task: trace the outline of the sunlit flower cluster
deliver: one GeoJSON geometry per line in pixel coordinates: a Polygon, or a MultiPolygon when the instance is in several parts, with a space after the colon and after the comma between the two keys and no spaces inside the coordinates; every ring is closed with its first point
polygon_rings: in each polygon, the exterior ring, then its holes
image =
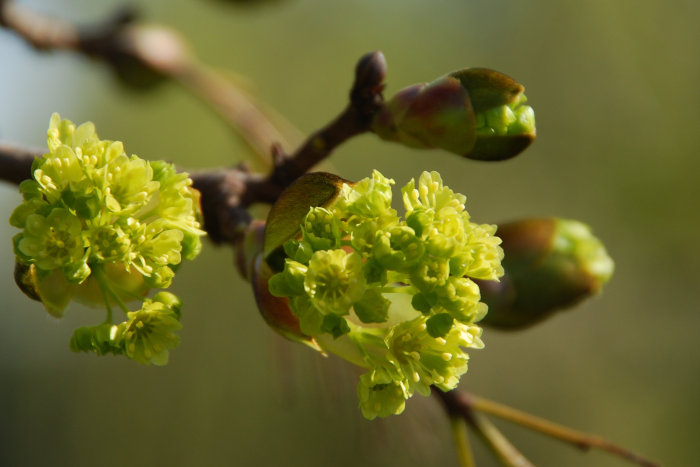
{"type": "Polygon", "coordinates": [[[122,353],[139,362],[161,364],[167,361],[167,350],[178,344],[171,332],[179,328],[178,313],[172,312],[173,302],[152,301],[144,298],[150,288],[166,288],[170,286],[176,268],[182,260],[195,258],[201,248],[200,236],[204,234],[198,221],[198,195],[186,173],[177,173],[171,164],[161,161],[146,161],[134,155],[128,157],[121,142],[99,139],[91,122],[78,126],[54,113],[51,119],[47,138],[49,152],[34,162],[32,169],[33,178],[19,185],[25,201],[12,213],[10,224],[23,230],[13,238],[17,263],[17,283],[30,295],[41,300],[50,314],[60,317],[71,299],[107,307],[107,318],[104,325],[78,329],[71,343],[72,349],[105,353],[122,353]],[[112,308],[115,304],[127,314],[128,320],[119,325],[113,325],[112,308]],[[124,303],[133,300],[144,301],[142,310],[131,312],[124,303]]]}
{"type": "Polygon", "coordinates": [[[432,384],[444,390],[453,389],[467,369],[468,356],[463,348],[482,348],[481,328],[476,325],[488,309],[480,300],[479,288],[472,279],[497,279],[504,273],[500,263],[503,255],[494,226],[473,223],[464,207],[465,197],[444,186],[438,172],[424,172],[416,184],[413,179],[401,189],[406,216],[402,219],[392,205],[392,180],[375,171],[372,176],[354,184],[345,183],[336,199],[328,206],[311,208],[301,224],[301,235],[283,244],[286,257],[283,270],[270,278],[269,287],[272,295],[289,298],[291,310],[299,320],[301,331],[315,340],[323,348],[368,369],[360,380],[358,392],[363,413],[368,418],[400,413],[407,399],[416,392],[427,395],[432,384]]]}

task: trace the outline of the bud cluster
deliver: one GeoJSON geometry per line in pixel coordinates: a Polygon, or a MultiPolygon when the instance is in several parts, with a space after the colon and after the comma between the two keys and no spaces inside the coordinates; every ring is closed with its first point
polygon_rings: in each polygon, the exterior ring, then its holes
{"type": "Polygon", "coordinates": [[[144,298],[150,288],[166,288],[170,286],[176,268],[183,259],[193,259],[201,249],[200,236],[204,234],[198,221],[198,197],[187,174],[176,172],[172,165],[162,161],[145,161],[134,155],[128,157],[121,142],[100,140],[91,122],[78,126],[54,113],[48,132],[48,153],[35,160],[32,169],[33,179],[22,182],[20,188],[25,201],[11,214],[10,224],[23,230],[13,239],[17,263],[16,282],[28,295],[41,301],[52,316],[61,317],[71,299],[108,308],[105,324],[77,330],[71,342],[71,348],[76,351],[123,354],[142,363],[164,364],[167,360],[167,349],[175,347],[178,340],[171,332],[179,328],[179,301],[174,295],[162,292],[150,300],[144,298]],[[117,326],[112,324],[112,304],[127,312],[127,320],[117,326]],[[143,301],[143,308],[130,312],[124,303],[135,299],[143,301]]]}
{"type": "Polygon", "coordinates": [[[464,206],[465,197],[444,186],[438,172],[424,172],[416,183],[412,180],[402,188],[405,218],[401,218],[392,206],[392,181],[375,170],[373,175],[357,183],[344,183],[335,199],[324,207],[311,207],[301,223],[300,235],[284,243],[284,269],[270,278],[269,289],[273,296],[289,298],[290,311],[298,318],[301,332],[310,337],[323,349],[337,354],[367,369],[360,381],[358,392],[363,413],[368,418],[400,413],[406,400],[415,392],[427,395],[432,384],[444,390],[453,389],[467,369],[468,356],[463,347],[482,348],[481,328],[475,325],[486,313],[487,307],[480,300],[479,288],[472,279],[494,280],[502,275],[500,239],[494,236],[495,226],[472,223],[464,206]]]}

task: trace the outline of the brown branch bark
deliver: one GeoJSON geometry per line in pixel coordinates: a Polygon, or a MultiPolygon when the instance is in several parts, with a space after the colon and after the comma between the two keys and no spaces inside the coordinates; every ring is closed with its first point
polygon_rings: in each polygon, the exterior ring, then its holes
{"type": "Polygon", "coordinates": [[[137,15],[135,10],[128,8],[121,9],[102,22],[82,27],[39,13],[6,0],[0,1],[0,26],[14,32],[38,50],[44,51],[59,50],[75,52],[103,62],[110,66],[121,81],[128,86],[145,89],[160,81],[171,79],[200,99],[238,133],[248,145],[266,164],[270,165],[270,152],[273,144],[289,145],[291,141],[272,123],[260,106],[249,94],[243,91],[212,69],[196,59],[185,40],[173,30],[160,26],[142,26],[135,23],[137,15]]]}
{"type": "Polygon", "coordinates": [[[350,102],[347,108],[332,122],[310,136],[302,146],[291,156],[285,156],[280,151],[276,154],[274,171],[268,180],[277,185],[286,187],[293,181],[324,159],[337,147],[350,138],[368,131],[374,116],[384,103],[382,93],[384,86],[383,82],[386,74],[386,63],[383,55],[379,50],[364,55],[359,61],[355,70],[355,79],[350,94],[350,102]]]}
{"type": "MultiPolygon", "coordinates": [[[[163,28],[143,28],[132,25],[135,15],[134,10],[123,10],[101,24],[81,28],[61,20],[41,15],[5,0],[0,3],[0,25],[14,31],[39,50],[70,50],[104,61],[113,67],[118,76],[134,84],[134,66],[177,81],[212,107],[243,136],[251,148],[265,160],[273,155],[273,170],[268,176],[252,173],[242,167],[203,172],[192,175],[194,185],[202,194],[202,203],[206,230],[215,242],[235,243],[251,220],[247,209],[254,203],[272,203],[288,185],[331,154],[333,150],[349,138],[369,130],[373,116],[383,103],[382,94],[386,65],[382,52],[368,53],[359,61],[355,71],[355,81],[350,93],[350,104],[336,119],[315,133],[293,155],[286,155],[281,146],[287,142],[246,94],[197,61],[190,53],[184,41],[174,32],[163,28]]],[[[16,183],[31,176],[30,169],[33,158],[41,155],[41,151],[32,151],[6,145],[0,153],[0,180],[16,183]]]]}
{"type": "Polygon", "coordinates": [[[41,156],[45,151],[37,149],[24,148],[9,144],[0,143],[0,180],[16,184],[20,183],[26,179],[31,178],[31,166],[34,159],[41,156]]]}
{"type": "MultiPolygon", "coordinates": [[[[205,228],[213,241],[235,244],[252,219],[247,209],[254,203],[273,203],[287,186],[318,163],[330,155],[334,149],[348,139],[369,130],[373,116],[383,103],[381,94],[386,67],[383,55],[379,52],[372,52],[362,57],[356,68],[354,84],[350,93],[350,104],[335,120],[316,132],[293,155],[286,155],[278,144],[273,146],[274,166],[270,174],[266,175],[251,172],[244,166],[196,173],[192,175],[194,185],[202,194],[202,207],[205,223],[205,228]]],[[[16,183],[31,176],[30,169],[34,158],[40,156],[42,152],[21,149],[17,147],[0,147],[0,180],[16,183]]]]}

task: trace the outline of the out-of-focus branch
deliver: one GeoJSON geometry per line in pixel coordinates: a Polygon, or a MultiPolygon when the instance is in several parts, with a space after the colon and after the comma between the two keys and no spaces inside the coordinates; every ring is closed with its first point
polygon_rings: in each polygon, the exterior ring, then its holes
{"type": "MultiPolygon", "coordinates": [[[[288,185],[328,156],[338,146],[351,137],[369,131],[372,119],[383,103],[382,93],[386,64],[381,52],[369,53],[360,60],[355,71],[355,81],[350,93],[350,104],[336,119],[315,133],[293,154],[287,155],[282,148],[288,142],[247,94],[195,59],[182,39],[173,31],[160,27],[133,25],[135,14],[132,10],[123,10],[102,24],[81,28],[61,20],[44,16],[5,0],[0,0],[0,25],[12,30],[39,50],[71,50],[103,61],[113,67],[118,76],[132,84],[141,85],[144,73],[173,79],[206,102],[242,135],[252,149],[267,162],[272,154],[273,170],[268,176],[252,173],[243,167],[203,172],[193,175],[194,186],[202,192],[202,203],[206,229],[214,241],[234,243],[251,220],[247,208],[257,202],[272,203],[288,185]]],[[[0,179],[16,183],[29,176],[32,159],[42,153],[9,146],[0,156],[0,179]]]]}
{"type": "Polygon", "coordinates": [[[381,93],[386,70],[385,60],[381,52],[371,52],[360,58],[355,71],[355,81],[350,93],[350,104],[335,120],[310,136],[307,140],[297,151],[287,156],[279,145],[275,145],[273,152],[274,166],[272,172],[266,176],[250,172],[243,166],[232,169],[193,174],[194,186],[202,192],[202,207],[205,220],[205,228],[215,242],[235,243],[251,219],[247,208],[255,203],[274,203],[284,189],[295,180],[331,154],[333,150],[349,138],[368,131],[371,120],[383,102],[381,93]]]}
{"type": "Polygon", "coordinates": [[[487,444],[503,464],[510,467],[535,467],[502,433],[487,417],[477,412],[472,412],[473,425],[487,444]]]}
{"type": "Polygon", "coordinates": [[[0,142],[0,180],[18,184],[22,181],[31,177],[31,166],[34,158],[39,157],[43,154],[44,150],[36,149],[24,148],[0,142]]]}
{"type": "Polygon", "coordinates": [[[15,4],[7,0],[0,0],[0,26],[15,31],[35,48],[41,50],[57,49],[64,50],[77,48],[79,44],[79,35],[77,29],[72,25],[66,22],[35,14],[31,10],[15,4]]]}
{"type": "Polygon", "coordinates": [[[292,143],[269,119],[258,103],[247,93],[209,67],[198,61],[183,38],[176,32],[166,27],[135,24],[136,12],[131,9],[122,9],[105,21],[85,27],[79,27],[56,18],[45,16],[7,0],[0,1],[0,26],[13,31],[38,50],[66,50],[76,52],[104,62],[113,68],[117,76],[130,86],[145,87],[159,80],[173,79],[219,114],[226,123],[239,133],[253,151],[269,165],[272,144],[288,145],[292,143]]]}
{"type": "Polygon", "coordinates": [[[467,429],[467,422],[462,417],[456,416],[450,417],[450,422],[453,436],[457,450],[458,459],[461,467],[474,467],[476,466],[468,436],[467,429]]]}
{"type": "Polygon", "coordinates": [[[172,74],[173,78],[216,111],[225,120],[231,123],[257,155],[264,161],[265,165],[270,166],[272,161],[271,156],[273,145],[277,144],[287,148],[296,142],[296,135],[287,135],[278,129],[268,118],[253,98],[233,84],[219,73],[200,63],[187,66],[172,74]]]}
{"type": "Polygon", "coordinates": [[[658,463],[654,462],[600,437],[577,431],[496,402],[485,399],[469,393],[456,390],[444,392],[433,388],[433,395],[441,400],[449,416],[458,415],[464,417],[467,422],[476,427],[481,433],[496,428],[487,421],[485,423],[477,412],[491,415],[504,419],[549,436],[571,444],[582,450],[597,449],[602,450],[621,458],[645,467],[659,467],[658,463]],[[482,421],[476,424],[477,419],[482,421]]]}
{"type": "MultiPolygon", "coordinates": [[[[202,208],[206,230],[214,242],[235,243],[252,219],[247,209],[254,203],[273,203],[287,186],[318,163],[330,155],[335,148],[349,138],[367,131],[374,114],[382,105],[382,92],[386,66],[382,52],[371,52],[360,59],[355,72],[355,81],[350,94],[350,104],[335,120],[315,133],[293,154],[287,156],[279,145],[275,145],[274,156],[275,163],[271,173],[266,175],[252,172],[243,165],[233,168],[199,172],[192,175],[194,185],[202,194],[202,208]]],[[[41,155],[42,151],[32,151],[8,146],[6,151],[0,152],[0,180],[16,183],[31,176],[30,170],[33,159],[41,155]]]]}
{"type": "Polygon", "coordinates": [[[505,465],[509,467],[531,467],[533,464],[528,461],[492,423],[482,415],[476,412],[467,404],[463,403],[462,395],[455,390],[446,393],[433,387],[432,390],[433,395],[441,401],[449,418],[453,424],[456,418],[462,419],[476,431],[500,461],[505,465]]]}

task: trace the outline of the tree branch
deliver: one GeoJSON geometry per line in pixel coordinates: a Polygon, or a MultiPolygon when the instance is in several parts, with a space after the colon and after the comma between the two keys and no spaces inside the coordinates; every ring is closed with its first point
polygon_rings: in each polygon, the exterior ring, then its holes
{"type": "Polygon", "coordinates": [[[433,395],[440,399],[447,413],[449,419],[454,423],[454,419],[462,419],[473,428],[475,429],[488,446],[504,465],[511,467],[531,467],[534,465],[526,459],[523,454],[519,452],[501,432],[484,416],[475,412],[471,407],[461,403],[460,397],[453,397],[453,394],[459,394],[455,391],[451,391],[446,393],[434,387],[432,389],[433,395]]]}
{"type": "MultiPolygon", "coordinates": [[[[350,138],[369,131],[374,115],[383,105],[382,95],[386,64],[381,52],[368,53],[358,63],[348,106],[330,123],[311,135],[293,154],[287,156],[281,145],[287,143],[283,136],[248,95],[194,58],[181,38],[175,32],[162,28],[133,26],[135,15],[132,10],[123,10],[102,24],[82,29],[63,21],[40,15],[5,0],[0,0],[0,26],[12,30],[38,50],[68,50],[101,60],[110,65],[121,79],[131,86],[148,85],[138,78],[145,71],[154,77],[173,79],[209,105],[232,127],[241,134],[253,151],[267,161],[272,157],[272,171],[266,175],[252,172],[245,166],[200,172],[192,175],[194,186],[201,192],[205,228],[214,242],[236,244],[252,219],[248,209],[254,203],[273,203],[285,188],[332,153],[335,148],[350,138]]],[[[444,392],[434,389],[433,394],[441,400],[454,428],[463,463],[468,466],[472,463],[462,424],[455,421],[462,420],[474,428],[506,464],[517,466],[532,465],[482,413],[493,415],[569,443],[583,450],[596,448],[643,466],[653,467],[657,464],[599,437],[576,431],[495,402],[457,391],[444,392]]],[[[34,160],[46,151],[0,143],[0,180],[16,184],[31,177],[31,167],[34,160]]]]}
{"type": "Polygon", "coordinates": [[[137,15],[135,9],[123,8],[103,22],[85,27],[80,27],[56,18],[45,16],[7,0],[0,1],[0,26],[13,31],[39,51],[64,50],[75,52],[106,63],[113,69],[117,77],[128,86],[145,89],[165,79],[172,79],[204,102],[241,136],[248,145],[266,164],[270,165],[270,149],[274,143],[287,145],[291,142],[269,119],[253,98],[209,67],[201,63],[194,57],[184,39],[174,31],[160,26],[141,26],[134,24],[137,15]]]}
{"type": "Polygon", "coordinates": [[[373,117],[383,104],[382,92],[384,87],[383,81],[386,74],[386,62],[382,52],[376,51],[364,55],[358,62],[355,72],[355,80],[350,93],[350,102],[347,108],[331,123],[311,135],[301,147],[292,156],[285,156],[282,152],[277,151],[273,173],[269,178],[269,182],[279,186],[285,187],[330,155],[335,148],[350,138],[369,131],[373,117]]]}
{"type": "MultiPolygon", "coordinates": [[[[247,209],[254,203],[273,203],[287,186],[318,163],[330,155],[335,148],[351,137],[368,131],[374,114],[383,104],[381,93],[386,66],[382,52],[372,52],[361,58],[355,70],[355,81],[350,94],[350,104],[335,120],[312,135],[294,154],[287,156],[278,144],[273,146],[274,167],[268,176],[252,172],[244,165],[233,168],[201,172],[191,175],[195,186],[202,194],[202,207],[205,223],[205,228],[214,242],[235,244],[252,219],[247,209]]],[[[42,151],[33,151],[11,146],[0,146],[0,180],[16,183],[31,176],[30,169],[34,158],[41,156],[42,151]]]]}
{"type": "Polygon", "coordinates": [[[31,166],[33,161],[36,157],[40,157],[46,150],[24,148],[0,142],[0,180],[6,181],[11,183],[18,184],[26,179],[31,178],[31,166]]]}
{"type": "Polygon", "coordinates": [[[534,467],[534,464],[529,461],[502,433],[487,417],[477,412],[472,412],[473,423],[478,432],[503,464],[510,467],[534,467]]]}
{"type": "Polygon", "coordinates": [[[600,437],[577,431],[496,402],[479,397],[472,394],[455,390],[446,393],[433,388],[433,394],[442,401],[446,411],[451,416],[458,414],[472,424],[475,412],[483,412],[504,419],[549,436],[571,444],[584,451],[594,448],[607,452],[616,456],[645,467],[659,467],[658,463],[654,462],[600,437]]]}
{"type": "Polygon", "coordinates": [[[476,466],[468,436],[466,427],[467,423],[462,417],[456,416],[450,417],[450,423],[454,440],[457,450],[458,457],[461,467],[474,467],[476,466]]]}

